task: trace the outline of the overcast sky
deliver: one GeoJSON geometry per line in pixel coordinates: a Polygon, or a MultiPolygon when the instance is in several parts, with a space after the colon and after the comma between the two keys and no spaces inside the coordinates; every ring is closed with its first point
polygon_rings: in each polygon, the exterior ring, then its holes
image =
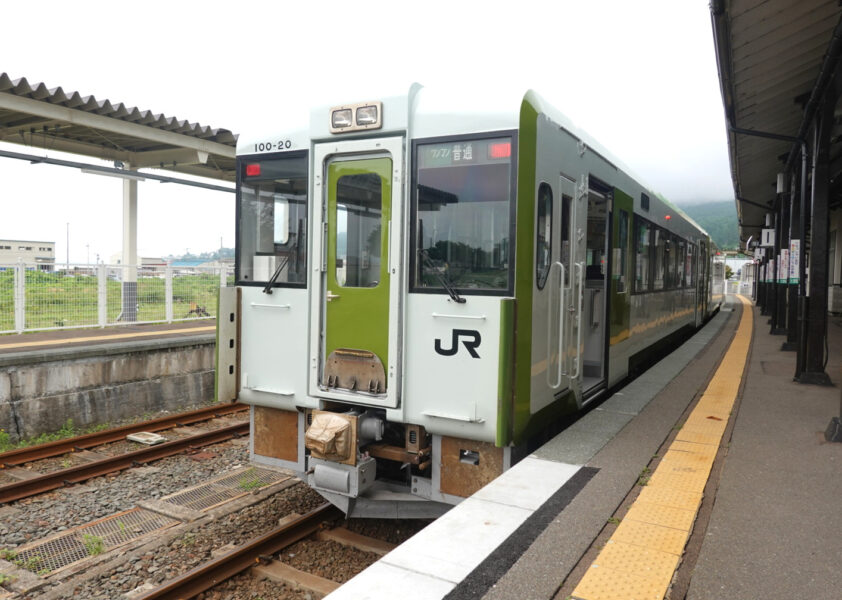
{"type": "MultiPolygon", "coordinates": [[[[520,90],[535,89],[635,171],[648,185],[676,203],[732,199],[723,112],[716,71],[708,0],[618,0],[418,1],[173,2],[16,2],[4,7],[5,26],[0,37],[0,72],[45,84],[240,133],[272,130],[273,116],[284,111],[303,111],[311,104],[331,104],[369,99],[386,84],[415,80],[428,87],[450,87],[476,81],[520,90]]],[[[70,225],[70,261],[107,260],[121,248],[122,182],[117,179],[83,174],[75,170],[0,158],[0,238],[56,241],[58,261],[65,261],[66,229],[70,225]]],[[[139,184],[138,253],[149,256],[207,251],[234,244],[234,195],[148,181],[139,184]]],[[[3,149],[43,154],[43,150],[0,144],[3,149]]]]}

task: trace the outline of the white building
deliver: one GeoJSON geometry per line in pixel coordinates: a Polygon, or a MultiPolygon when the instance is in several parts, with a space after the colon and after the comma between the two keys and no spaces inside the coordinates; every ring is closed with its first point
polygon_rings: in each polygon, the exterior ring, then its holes
{"type": "Polygon", "coordinates": [[[37,265],[39,269],[47,271],[53,270],[55,263],[55,242],[23,240],[16,240],[0,239],[0,265],[16,264],[20,262],[33,266],[37,265]]]}

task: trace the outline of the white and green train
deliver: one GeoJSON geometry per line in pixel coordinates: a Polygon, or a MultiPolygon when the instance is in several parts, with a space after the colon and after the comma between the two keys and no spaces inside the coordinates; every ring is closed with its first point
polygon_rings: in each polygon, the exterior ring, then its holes
{"type": "Polygon", "coordinates": [[[623,166],[532,91],[507,103],[499,96],[468,99],[414,85],[404,94],[318,108],[296,127],[273,126],[257,137],[240,137],[238,144],[236,286],[221,298],[220,342],[227,355],[219,363],[220,388],[252,407],[251,459],[256,463],[293,469],[321,494],[352,516],[406,517],[435,515],[465,498],[515,463],[553,422],[600,396],[689,330],[699,327],[721,300],[711,293],[711,242],[706,232],[643,186],[623,166]]]}

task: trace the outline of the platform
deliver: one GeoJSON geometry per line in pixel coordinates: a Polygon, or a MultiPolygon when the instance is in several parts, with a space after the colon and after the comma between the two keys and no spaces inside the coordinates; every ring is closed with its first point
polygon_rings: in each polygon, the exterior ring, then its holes
{"type": "MultiPolygon", "coordinates": [[[[842,573],[837,560],[842,554],[842,476],[842,444],[824,443],[823,432],[832,417],[839,415],[839,388],[793,384],[795,354],[780,351],[782,336],[773,336],[759,311],[731,296],[723,311],[680,348],[519,464],[330,595],[329,599],[395,598],[411,589],[413,598],[602,600],[743,598],[842,598],[842,573]]],[[[837,382],[842,365],[842,322],[830,320],[828,374],[837,382]]]]}
{"type": "Polygon", "coordinates": [[[216,319],[162,324],[144,324],[99,328],[61,329],[0,336],[0,365],[25,364],[112,354],[135,348],[142,350],[177,346],[181,344],[194,344],[198,342],[215,342],[216,319]]]}

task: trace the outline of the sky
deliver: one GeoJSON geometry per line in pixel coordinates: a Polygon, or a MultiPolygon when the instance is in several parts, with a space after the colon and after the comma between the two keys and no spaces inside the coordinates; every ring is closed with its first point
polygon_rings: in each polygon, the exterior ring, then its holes
{"type": "MultiPolygon", "coordinates": [[[[733,199],[723,112],[716,68],[708,0],[520,0],[516,2],[447,0],[338,2],[331,0],[204,2],[154,0],[136,3],[15,2],[3,8],[6,26],[0,39],[0,72],[57,87],[248,135],[273,130],[273,122],[285,113],[305,113],[309,106],[362,101],[395,82],[417,81],[430,88],[454,89],[475,83],[517,90],[534,89],[632,169],[647,185],[677,204],[733,199]]],[[[58,262],[79,262],[107,261],[122,248],[122,181],[65,168],[0,158],[0,238],[55,241],[58,262]]],[[[139,183],[138,251],[141,256],[196,253],[234,245],[234,194],[147,181],[139,183]]],[[[0,149],[43,155],[45,150],[0,143],[0,149]]],[[[49,156],[87,162],[93,161],[49,151],[49,156]]]]}

